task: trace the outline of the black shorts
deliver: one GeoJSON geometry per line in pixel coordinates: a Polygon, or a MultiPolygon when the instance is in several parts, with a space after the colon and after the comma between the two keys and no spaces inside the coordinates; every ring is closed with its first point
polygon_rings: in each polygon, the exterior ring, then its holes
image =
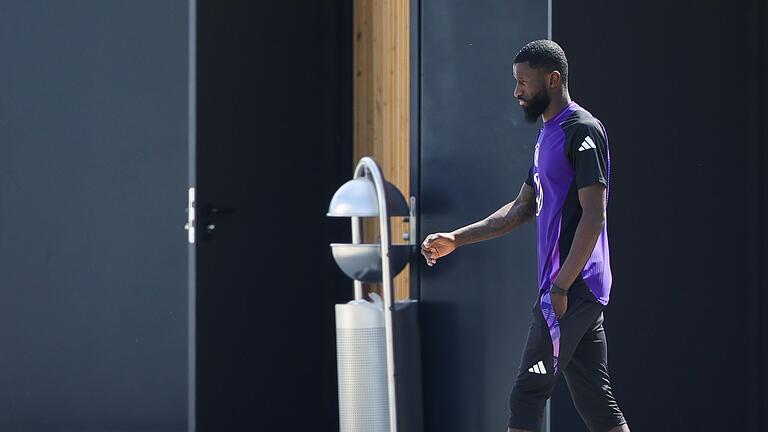
{"type": "Polygon", "coordinates": [[[532,320],[517,376],[510,395],[510,428],[537,431],[541,429],[545,405],[551,394],[556,380],[562,370],[575,407],[591,432],[605,432],[626,422],[612,394],[607,362],[607,346],[603,323],[603,305],[576,295],[572,292],[568,294],[568,307],[562,319],[557,319],[552,308],[549,291],[540,294],[532,310],[532,320]]]}

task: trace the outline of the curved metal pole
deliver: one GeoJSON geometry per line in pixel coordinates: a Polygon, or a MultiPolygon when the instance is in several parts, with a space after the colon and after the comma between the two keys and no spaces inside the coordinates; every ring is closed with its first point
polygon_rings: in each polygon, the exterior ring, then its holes
{"type": "MultiPolygon", "coordinates": [[[[353,216],[351,217],[352,231],[352,244],[360,244],[362,241],[362,221],[360,217],[353,216]]],[[[364,298],[362,286],[362,282],[358,280],[353,280],[354,288],[354,300],[360,300],[364,298]]],[[[364,169],[365,165],[359,162],[353,174],[353,179],[364,176],[366,171],[364,169]]]]}
{"type": "Polygon", "coordinates": [[[355,178],[365,174],[363,169],[367,169],[374,183],[378,199],[380,226],[380,230],[382,265],[382,275],[386,349],[388,376],[388,393],[390,428],[391,432],[397,432],[397,416],[395,379],[396,375],[394,351],[394,295],[389,255],[390,241],[390,225],[385,184],[383,176],[377,163],[371,157],[363,157],[359,162],[355,170],[355,178]]]}

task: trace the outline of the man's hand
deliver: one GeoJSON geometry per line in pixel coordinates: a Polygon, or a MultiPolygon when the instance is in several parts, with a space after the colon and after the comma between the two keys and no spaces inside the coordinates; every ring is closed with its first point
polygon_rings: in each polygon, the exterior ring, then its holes
{"type": "Polygon", "coordinates": [[[567,310],[568,304],[568,300],[567,296],[559,293],[550,293],[552,303],[557,319],[560,320],[567,310]]]}
{"type": "Polygon", "coordinates": [[[430,267],[436,263],[437,259],[447,255],[454,251],[457,247],[455,235],[451,233],[435,233],[427,236],[421,246],[421,252],[430,267]]]}

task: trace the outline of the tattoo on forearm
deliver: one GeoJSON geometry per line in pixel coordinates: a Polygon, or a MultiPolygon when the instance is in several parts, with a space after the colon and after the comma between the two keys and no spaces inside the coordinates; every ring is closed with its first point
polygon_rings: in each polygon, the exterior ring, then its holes
{"type": "Polygon", "coordinates": [[[528,203],[522,202],[512,201],[482,220],[454,231],[457,240],[461,245],[473,243],[494,238],[506,234],[528,221],[533,215],[533,208],[528,203]]]}

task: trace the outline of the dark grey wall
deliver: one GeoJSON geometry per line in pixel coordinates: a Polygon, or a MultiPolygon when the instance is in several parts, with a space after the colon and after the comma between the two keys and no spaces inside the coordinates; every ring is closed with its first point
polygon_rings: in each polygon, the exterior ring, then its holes
{"type": "Polygon", "coordinates": [[[0,341],[0,429],[4,431],[185,430],[187,386],[187,245],[182,227],[185,217],[187,169],[187,1],[77,1],[3,0],[0,4],[0,341]]]}
{"type": "MultiPolygon", "coordinates": [[[[569,55],[571,95],[604,122],[609,136],[612,160],[611,200],[608,211],[614,289],[605,322],[615,394],[634,430],[735,431],[768,431],[768,400],[766,396],[768,352],[768,280],[766,276],[766,214],[768,98],[767,88],[768,34],[765,0],[697,1],[694,8],[686,1],[617,2],[613,1],[575,2],[554,1],[553,35],[569,55]]],[[[561,386],[552,403],[553,430],[585,431],[568,400],[566,386],[561,386]]]]}
{"type": "MultiPolygon", "coordinates": [[[[513,57],[525,42],[547,36],[547,3],[537,1],[512,2],[504,1],[469,2],[454,0],[445,2],[421,2],[421,26],[420,157],[418,163],[421,234],[451,230],[483,218],[516,197],[530,167],[538,125],[526,124],[513,93],[515,83],[512,73],[513,57]]],[[[535,225],[529,224],[506,237],[466,247],[439,261],[435,267],[429,268],[420,259],[425,409],[426,431],[505,431],[508,418],[508,398],[520,358],[537,290],[536,276],[535,225]]]]}

